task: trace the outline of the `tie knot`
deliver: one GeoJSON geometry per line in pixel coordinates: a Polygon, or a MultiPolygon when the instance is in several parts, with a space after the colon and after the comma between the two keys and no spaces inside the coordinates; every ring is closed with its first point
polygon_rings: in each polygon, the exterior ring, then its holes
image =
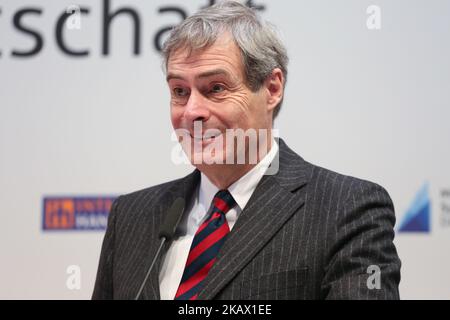
{"type": "Polygon", "coordinates": [[[225,214],[232,208],[236,205],[236,202],[228,190],[220,190],[214,197],[213,203],[216,208],[221,211],[225,214]]]}

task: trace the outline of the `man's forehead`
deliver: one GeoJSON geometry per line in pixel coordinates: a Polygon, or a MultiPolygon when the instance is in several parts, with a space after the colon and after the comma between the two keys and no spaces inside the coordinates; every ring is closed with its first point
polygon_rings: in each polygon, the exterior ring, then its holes
{"type": "Polygon", "coordinates": [[[232,38],[228,35],[222,35],[212,44],[201,48],[195,49],[187,45],[184,45],[171,52],[167,62],[167,69],[168,73],[176,70],[209,69],[209,72],[218,74],[217,69],[223,69],[221,70],[235,73],[233,69],[242,67],[242,56],[238,47],[232,38]]]}
{"type": "Polygon", "coordinates": [[[181,57],[188,58],[206,52],[210,51],[214,51],[215,49],[222,50],[225,48],[230,51],[239,51],[236,43],[233,38],[229,32],[225,32],[224,34],[219,36],[214,40],[210,39],[210,40],[205,39],[199,40],[198,44],[186,40],[175,46],[169,56],[169,61],[175,57],[181,57]]]}
{"type": "Polygon", "coordinates": [[[217,52],[201,53],[194,53],[188,58],[182,55],[174,57],[168,61],[167,72],[167,81],[173,79],[192,78],[199,79],[220,76],[232,79],[243,76],[243,64],[240,55],[234,55],[230,53],[222,51],[217,52]]]}

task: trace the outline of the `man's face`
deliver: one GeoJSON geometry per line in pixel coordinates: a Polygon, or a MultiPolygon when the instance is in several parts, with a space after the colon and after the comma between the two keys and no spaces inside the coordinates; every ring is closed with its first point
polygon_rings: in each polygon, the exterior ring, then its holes
{"type": "MultiPolygon", "coordinates": [[[[236,157],[236,149],[227,148],[226,137],[226,130],[242,129],[246,131],[250,129],[262,129],[271,130],[272,124],[273,105],[268,106],[268,92],[264,85],[256,92],[252,92],[246,82],[243,64],[239,49],[229,36],[222,36],[212,46],[200,51],[194,51],[189,56],[189,50],[181,49],[177,50],[170,55],[167,66],[167,80],[171,95],[171,119],[174,129],[183,129],[190,132],[190,148],[186,148],[186,144],[181,143],[192,163],[196,153],[197,159],[201,155],[205,161],[214,155],[214,159],[221,158],[225,164],[227,153],[232,152],[236,157]],[[219,146],[216,139],[223,139],[223,149],[211,151],[212,144],[219,146]],[[198,128],[201,122],[201,133],[203,139],[194,134],[194,125],[195,121],[198,128]],[[211,137],[204,137],[213,131],[209,129],[219,130],[211,137]],[[193,145],[197,143],[197,149],[193,145]]],[[[248,143],[244,152],[248,152],[248,143]]]]}

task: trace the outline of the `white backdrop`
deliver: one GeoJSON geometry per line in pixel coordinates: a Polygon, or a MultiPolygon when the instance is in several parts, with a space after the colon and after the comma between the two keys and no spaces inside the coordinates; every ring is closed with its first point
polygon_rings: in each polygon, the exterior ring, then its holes
{"type": "MultiPolygon", "coordinates": [[[[0,215],[0,299],[88,299],[92,292],[104,231],[43,231],[43,198],[48,197],[98,197],[122,194],[180,177],[190,171],[192,167],[172,165],[170,154],[172,148],[168,96],[159,56],[154,46],[155,35],[163,28],[180,22],[180,14],[174,12],[158,13],[162,7],[177,7],[190,14],[210,1],[122,1],[0,0],[0,215]],[[130,15],[116,16],[110,26],[110,46],[108,55],[103,54],[103,9],[108,2],[112,12],[126,6],[134,9],[140,20],[140,54],[133,54],[134,26],[130,15]],[[90,51],[87,56],[75,57],[67,55],[58,47],[55,32],[59,16],[73,3],[89,12],[81,15],[80,28],[65,26],[62,30],[64,41],[73,49],[90,51]],[[12,52],[25,52],[36,48],[36,36],[21,29],[33,29],[42,39],[42,47],[29,57],[14,56],[12,52]],[[31,9],[40,11],[19,16],[22,9],[31,9]]],[[[255,0],[252,4],[265,6],[262,16],[277,25],[290,54],[289,78],[283,109],[274,125],[288,144],[308,161],[339,172],[375,181],[388,190],[395,204],[397,221],[401,222],[421,187],[428,183],[431,228],[429,232],[398,233],[395,240],[402,263],[401,297],[405,299],[450,299],[450,120],[450,2],[446,0],[415,1],[397,0],[293,1],[255,0]],[[380,29],[370,29],[377,17],[366,11],[372,4],[380,8],[380,29]]]]}

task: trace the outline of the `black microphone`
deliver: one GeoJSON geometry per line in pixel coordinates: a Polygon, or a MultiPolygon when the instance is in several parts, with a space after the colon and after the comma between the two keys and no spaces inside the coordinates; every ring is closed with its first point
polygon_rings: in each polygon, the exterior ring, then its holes
{"type": "Polygon", "coordinates": [[[180,197],[175,200],[172,205],[167,212],[166,217],[159,231],[158,237],[161,241],[160,245],[156,254],[154,257],[145,277],[135,298],[135,301],[139,299],[145,285],[157,259],[166,241],[171,241],[180,222],[183,214],[185,203],[185,199],[180,197]]]}

